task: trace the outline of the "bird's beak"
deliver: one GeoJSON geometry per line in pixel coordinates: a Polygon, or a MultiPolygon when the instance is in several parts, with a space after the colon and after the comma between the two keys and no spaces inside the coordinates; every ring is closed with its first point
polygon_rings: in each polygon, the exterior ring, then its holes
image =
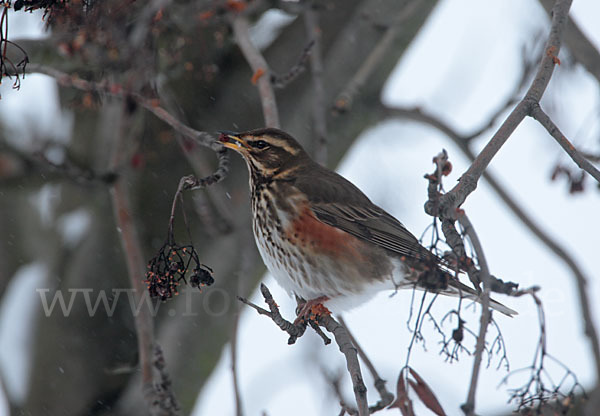
{"type": "Polygon", "coordinates": [[[220,132],[219,141],[226,147],[239,152],[244,149],[250,149],[250,146],[244,140],[234,133],[223,131],[220,132]]]}

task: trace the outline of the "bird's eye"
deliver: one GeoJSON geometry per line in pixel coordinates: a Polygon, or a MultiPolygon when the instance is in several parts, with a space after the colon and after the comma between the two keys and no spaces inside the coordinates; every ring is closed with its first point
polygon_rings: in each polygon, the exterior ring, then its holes
{"type": "Polygon", "coordinates": [[[259,149],[263,149],[267,147],[268,145],[268,143],[263,140],[258,140],[251,143],[252,146],[259,149]]]}

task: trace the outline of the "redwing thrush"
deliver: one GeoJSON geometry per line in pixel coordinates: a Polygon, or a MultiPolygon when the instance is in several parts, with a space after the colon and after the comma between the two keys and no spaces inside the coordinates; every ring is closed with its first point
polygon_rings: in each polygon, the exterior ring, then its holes
{"type": "MultiPolygon", "coordinates": [[[[295,139],[283,131],[271,127],[239,133],[222,132],[219,140],[227,147],[243,155],[249,171],[254,237],[263,260],[280,285],[290,293],[306,301],[306,306],[323,303],[330,307],[353,306],[366,300],[380,290],[418,287],[439,293],[478,300],[477,292],[460,282],[441,267],[441,260],[429,251],[395,218],[373,203],[354,185],[338,174],[314,162],[295,139]]],[[[491,307],[509,315],[517,313],[496,301],[491,301],[491,307]]]]}

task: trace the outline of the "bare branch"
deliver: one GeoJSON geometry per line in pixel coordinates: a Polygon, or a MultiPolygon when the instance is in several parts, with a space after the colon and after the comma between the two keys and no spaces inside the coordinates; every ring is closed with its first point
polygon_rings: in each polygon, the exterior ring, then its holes
{"type": "Polygon", "coordinates": [[[322,59],[321,30],[318,19],[318,13],[314,9],[315,5],[311,2],[306,4],[304,15],[305,24],[307,35],[313,45],[313,49],[310,58],[312,83],[312,87],[314,95],[314,104],[312,107],[313,132],[315,136],[313,141],[314,145],[313,154],[316,161],[325,166],[327,162],[327,131],[325,93],[325,89],[323,83],[323,72],[324,72],[322,59]]]}
{"type": "Polygon", "coordinates": [[[369,415],[369,409],[366,394],[367,390],[363,380],[358,359],[357,349],[353,344],[349,335],[344,326],[327,314],[321,314],[316,317],[318,323],[332,333],[340,350],[345,356],[347,365],[347,369],[350,374],[353,386],[355,397],[357,403],[359,416],[364,416],[369,415]]]}
{"type": "Polygon", "coordinates": [[[153,411],[156,407],[155,415],[165,416],[178,415],[180,408],[172,389],[172,383],[166,368],[166,362],[164,358],[163,352],[159,345],[155,345],[154,350],[154,358],[153,363],[158,375],[158,383],[155,383],[154,390],[154,398],[152,403],[153,411]]]}
{"type": "Polygon", "coordinates": [[[75,75],[71,75],[62,71],[42,65],[36,64],[31,64],[27,66],[27,73],[38,73],[48,75],[55,79],[60,86],[73,88],[84,91],[93,92],[98,92],[117,97],[124,98],[130,98],[137,104],[149,111],[184,136],[205,147],[214,148],[220,146],[209,133],[196,130],[182,123],[176,118],[162,107],[157,99],[151,99],[144,97],[138,93],[124,90],[119,84],[111,84],[105,81],[97,82],[84,80],[75,75]]]}
{"type": "Polygon", "coordinates": [[[284,319],[280,313],[279,309],[266,285],[261,283],[260,287],[262,295],[270,310],[270,312],[258,306],[242,297],[238,297],[238,300],[253,308],[261,315],[265,315],[272,319],[279,328],[285,332],[291,337],[287,340],[289,345],[294,344],[298,338],[304,334],[307,326],[306,322],[296,325],[284,319]]]}
{"type": "MultiPolygon", "coordinates": [[[[240,303],[235,303],[235,316],[231,334],[230,349],[232,382],[232,386],[234,391],[235,405],[235,412],[236,416],[241,416],[244,414],[239,382],[238,369],[237,365],[238,359],[239,331],[239,326],[241,315],[240,303]]],[[[254,249],[253,244],[249,243],[244,246],[240,257],[241,261],[238,273],[234,276],[237,281],[237,287],[238,293],[246,293],[247,280],[246,277],[251,271],[252,265],[250,251],[254,249]]]]}
{"type": "Polygon", "coordinates": [[[588,173],[600,183],[600,173],[582,154],[577,151],[574,146],[562,133],[550,118],[541,108],[539,105],[534,105],[531,112],[531,116],[539,122],[558,143],[578,166],[580,168],[588,173]]]}
{"type": "Polygon", "coordinates": [[[441,198],[441,216],[451,219],[456,219],[456,210],[466,199],[468,195],[476,189],[478,181],[489,164],[496,154],[527,115],[529,115],[534,105],[538,104],[549,82],[555,66],[559,62],[557,56],[560,49],[562,33],[566,23],[572,0],[557,0],[553,12],[552,24],[549,36],[544,49],[545,52],[539,65],[537,73],[530,87],[525,96],[518,104],[460,179],[458,184],[441,198]]]}
{"type": "Polygon", "coordinates": [[[508,96],[504,103],[500,104],[492,114],[488,117],[488,121],[464,137],[464,141],[469,141],[478,137],[486,131],[496,125],[501,116],[510,108],[519,102],[521,91],[525,88],[528,81],[533,75],[538,58],[528,56],[524,50],[523,55],[523,67],[521,71],[521,75],[519,80],[513,87],[513,91],[508,96]]]}
{"type": "MultiPolygon", "coordinates": [[[[577,62],[581,63],[591,75],[593,75],[600,83],[600,54],[598,50],[572,18],[569,18],[565,31],[564,42],[577,62]]],[[[538,0],[550,16],[552,12],[552,8],[554,4],[554,0],[538,0]]]]}
{"type": "MultiPolygon", "coordinates": [[[[124,250],[130,282],[136,298],[136,305],[142,302],[141,298],[146,295],[146,289],[142,281],[145,271],[145,263],[137,230],[132,220],[131,209],[129,198],[124,181],[118,180],[114,184],[111,190],[113,208],[117,225],[120,230],[119,234],[124,250]]],[[[141,308],[135,319],[143,392],[147,403],[152,405],[154,398],[153,357],[153,321],[148,308],[141,308]]],[[[149,405],[149,411],[154,406],[149,405]]]]}
{"type": "MultiPolygon", "coordinates": [[[[55,78],[58,84],[65,87],[72,87],[83,91],[100,92],[123,98],[129,98],[168,124],[180,134],[200,145],[210,148],[215,151],[218,159],[218,167],[213,173],[203,178],[197,178],[192,175],[182,178],[178,192],[173,202],[170,224],[171,228],[178,194],[183,190],[192,190],[201,189],[219,182],[225,178],[229,170],[229,157],[224,147],[209,134],[192,128],[183,123],[158,104],[158,100],[149,99],[137,93],[124,91],[119,85],[104,82],[96,82],[84,80],[55,69],[39,65],[33,64],[28,67],[28,71],[45,74],[55,78]]],[[[114,180],[113,175],[109,179],[114,180]]]]}
{"type": "MultiPolygon", "coordinates": [[[[589,279],[584,273],[575,260],[560,243],[555,240],[536,223],[517,203],[500,184],[492,173],[487,171],[483,173],[485,179],[511,211],[548,249],[564,262],[571,271],[577,283],[578,294],[584,323],[584,332],[589,337],[595,361],[596,372],[600,380],[600,342],[591,317],[590,304],[588,297],[587,283],[589,279]]],[[[439,130],[455,142],[467,157],[473,161],[475,157],[462,136],[457,133],[453,128],[441,120],[417,108],[384,108],[385,113],[424,122],[439,130]]]]}
{"type": "Polygon", "coordinates": [[[239,319],[240,315],[240,311],[238,310],[234,323],[232,331],[231,344],[231,350],[230,354],[231,358],[231,363],[232,383],[234,392],[235,404],[235,412],[236,416],[243,416],[243,409],[240,391],[239,382],[238,372],[237,367],[237,356],[238,334],[239,319]]]}
{"type": "Polygon", "coordinates": [[[600,161],[600,154],[596,154],[588,152],[586,152],[580,151],[581,155],[590,161],[594,163],[599,163],[600,161]]]}
{"type": "Polygon", "coordinates": [[[229,157],[225,148],[219,145],[215,145],[218,162],[218,167],[214,172],[207,176],[199,179],[192,175],[187,176],[181,179],[185,182],[183,189],[186,190],[192,190],[203,189],[221,181],[226,177],[229,170],[229,157]]]}
{"type": "MultiPolygon", "coordinates": [[[[536,293],[540,288],[535,286],[527,289],[518,291],[515,296],[531,295],[536,305],[540,332],[532,364],[528,367],[512,371],[503,378],[502,384],[506,383],[513,374],[524,372],[529,372],[529,378],[522,387],[510,389],[510,394],[509,402],[516,401],[518,406],[517,411],[523,414],[542,414],[543,409],[552,410],[552,414],[567,414],[571,408],[575,406],[576,394],[580,394],[586,400],[587,396],[574,373],[564,364],[548,353],[546,341],[546,324],[545,315],[542,303],[536,293]],[[563,375],[557,384],[550,375],[548,368],[549,363],[555,364],[563,371],[563,375]],[[566,393],[565,388],[569,389],[566,393]]],[[[598,408],[593,408],[594,413],[598,408]]]]}
{"type": "Polygon", "coordinates": [[[301,54],[297,62],[284,74],[280,74],[278,75],[274,73],[271,74],[271,82],[274,88],[278,89],[282,89],[286,88],[289,84],[295,80],[304,72],[306,68],[306,64],[310,57],[315,43],[314,41],[310,41],[304,49],[301,54]]]}
{"type": "MultiPolygon", "coordinates": [[[[451,248],[456,257],[457,270],[465,270],[474,286],[479,292],[481,282],[480,273],[471,259],[467,256],[465,247],[461,236],[456,229],[454,220],[442,218],[441,223],[441,228],[445,238],[446,242],[451,248]]],[[[442,177],[450,172],[452,166],[449,161],[447,152],[444,150],[433,158],[436,168],[434,173],[425,175],[428,180],[428,199],[425,205],[425,212],[435,218],[439,216],[441,193],[443,189],[442,184],[442,177]]]]}
{"type": "Polygon", "coordinates": [[[46,181],[50,179],[49,175],[56,174],[57,178],[66,178],[77,184],[83,185],[98,184],[111,185],[118,177],[119,173],[112,171],[99,172],[81,165],[70,158],[65,150],[65,160],[60,163],[57,163],[47,158],[46,151],[51,148],[62,150],[60,146],[53,143],[45,143],[38,149],[28,152],[19,149],[6,141],[0,141],[0,158],[3,169],[0,175],[0,180],[5,181],[9,179],[21,178],[35,171],[42,175],[46,181]]]}
{"type": "Polygon", "coordinates": [[[325,344],[328,344],[326,337],[318,328],[317,324],[324,327],[328,331],[333,334],[340,350],[346,358],[347,368],[351,378],[358,408],[358,412],[359,416],[364,416],[369,415],[369,409],[366,394],[367,390],[363,380],[358,359],[357,350],[352,343],[350,335],[343,325],[333,319],[327,310],[323,308],[325,312],[317,314],[307,319],[303,319],[299,320],[299,324],[292,323],[284,319],[280,314],[278,305],[275,302],[267,286],[261,283],[260,289],[266,303],[268,304],[270,311],[264,309],[241,297],[238,297],[239,300],[255,309],[259,314],[268,316],[284,331],[291,335],[287,344],[293,344],[300,337],[304,334],[306,329],[309,324],[322,338],[324,337],[325,344]]]}
{"type": "Polygon", "coordinates": [[[394,399],[394,395],[386,389],[386,380],[381,378],[374,366],[365,352],[360,346],[356,339],[349,330],[348,326],[341,316],[337,318],[337,319],[342,326],[344,326],[352,343],[355,347],[359,356],[365,364],[374,379],[374,385],[380,396],[379,402],[369,408],[371,414],[383,409],[390,405],[394,399]]]}
{"type": "Polygon", "coordinates": [[[490,273],[484,253],[478,237],[470,221],[463,210],[458,218],[465,231],[469,238],[471,244],[476,253],[481,273],[481,279],[483,282],[483,292],[480,297],[482,306],[480,325],[480,329],[477,338],[477,342],[473,361],[473,365],[467,400],[461,407],[466,415],[471,416],[475,414],[475,396],[477,388],[481,363],[485,346],[485,341],[487,330],[491,317],[491,312],[489,307],[490,299],[490,273]]]}
{"type": "MultiPolygon", "coordinates": [[[[466,403],[460,407],[467,416],[474,416],[475,406],[475,399],[483,353],[485,349],[485,340],[488,326],[491,318],[490,301],[491,277],[483,251],[482,247],[471,223],[463,210],[459,210],[458,218],[471,242],[479,263],[479,270],[467,256],[463,241],[456,229],[454,221],[447,218],[442,218],[442,230],[448,243],[457,257],[459,269],[466,268],[470,279],[477,289],[479,286],[479,280],[483,282],[483,291],[480,295],[480,300],[482,307],[479,332],[476,345],[470,384],[466,403]]],[[[450,172],[451,168],[447,152],[444,150],[432,159],[437,166],[435,172],[425,176],[429,181],[428,190],[428,200],[425,206],[426,212],[435,217],[439,215],[439,211],[442,186],[442,177],[450,172]]]]}
{"type": "Polygon", "coordinates": [[[249,36],[249,24],[247,18],[241,14],[232,19],[231,23],[235,39],[239,47],[251,68],[254,74],[253,79],[257,84],[263,110],[263,114],[266,126],[279,128],[280,124],[277,105],[274,91],[271,83],[270,70],[266,61],[258,49],[252,43],[249,36]]]}
{"type": "Polygon", "coordinates": [[[414,1],[405,7],[403,11],[386,30],[384,35],[366,59],[342,92],[337,97],[334,102],[334,110],[340,113],[349,111],[355,96],[359,93],[372,74],[378,67],[381,61],[385,59],[389,49],[394,46],[394,42],[401,30],[401,24],[405,19],[413,14],[418,5],[419,1],[414,1]]]}

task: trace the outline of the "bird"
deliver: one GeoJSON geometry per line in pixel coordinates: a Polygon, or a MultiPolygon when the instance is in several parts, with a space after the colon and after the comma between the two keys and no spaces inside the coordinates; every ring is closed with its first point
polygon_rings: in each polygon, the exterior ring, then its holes
{"type": "MultiPolygon", "coordinates": [[[[381,291],[414,288],[480,301],[478,291],[460,282],[444,265],[444,261],[420,244],[418,240],[400,221],[372,202],[359,188],[337,173],[315,162],[291,134],[275,128],[262,128],[241,132],[220,131],[219,140],[223,146],[240,154],[248,167],[253,231],[258,250],[267,268],[282,287],[299,301],[296,323],[309,317],[317,306],[338,312],[348,310],[365,302],[381,291]]],[[[491,299],[489,306],[508,316],[516,315],[515,311],[491,299]]]]}

